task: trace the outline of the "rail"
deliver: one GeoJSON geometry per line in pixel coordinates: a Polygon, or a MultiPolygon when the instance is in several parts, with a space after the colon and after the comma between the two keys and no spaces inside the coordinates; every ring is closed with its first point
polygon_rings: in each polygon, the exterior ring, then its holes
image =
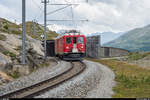
{"type": "Polygon", "coordinates": [[[71,68],[60,74],[51,78],[35,84],[31,86],[20,89],[6,94],[0,96],[0,98],[26,98],[30,97],[30,98],[40,94],[43,93],[43,92],[53,88],[62,83],[74,77],[83,72],[86,67],[86,65],[82,62],[71,62],[71,66],[72,64],[71,68]]]}

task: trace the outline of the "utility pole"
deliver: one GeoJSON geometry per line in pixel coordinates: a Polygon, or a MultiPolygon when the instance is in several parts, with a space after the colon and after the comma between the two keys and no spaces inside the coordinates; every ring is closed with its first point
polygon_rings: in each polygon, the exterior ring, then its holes
{"type": "Polygon", "coordinates": [[[26,59],[25,50],[25,44],[26,30],[26,23],[24,22],[26,22],[25,18],[26,20],[25,16],[26,17],[25,11],[26,13],[25,8],[25,0],[22,0],[22,64],[25,65],[26,64],[25,59],[26,59]]]}
{"type": "Polygon", "coordinates": [[[17,24],[16,22],[17,22],[15,18],[14,20],[14,23],[17,24]]]}
{"type": "Polygon", "coordinates": [[[44,55],[45,53],[44,57],[45,61],[47,57],[46,54],[47,54],[46,49],[46,41],[47,37],[46,33],[47,29],[46,31],[47,26],[47,22],[46,24],[47,18],[47,3],[50,1],[45,0],[41,2],[44,3],[44,55]]]}
{"type": "Polygon", "coordinates": [[[35,18],[32,22],[33,26],[33,34],[37,33],[36,32],[36,21],[35,18]]]}

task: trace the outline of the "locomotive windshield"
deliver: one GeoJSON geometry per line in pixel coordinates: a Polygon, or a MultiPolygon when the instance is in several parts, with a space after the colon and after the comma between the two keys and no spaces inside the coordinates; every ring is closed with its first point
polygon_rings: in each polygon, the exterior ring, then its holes
{"type": "Polygon", "coordinates": [[[84,44],[83,43],[83,37],[78,37],[78,43],[84,44]]]}
{"type": "Polygon", "coordinates": [[[76,44],[77,42],[77,41],[76,37],[73,37],[73,44],[76,44]]]}
{"type": "Polygon", "coordinates": [[[66,39],[66,43],[69,44],[71,44],[72,43],[71,38],[72,37],[67,37],[66,39]]]}
{"type": "Polygon", "coordinates": [[[78,39],[78,43],[84,44],[83,43],[83,37],[77,37],[79,38],[75,37],[66,37],[66,42],[67,44],[71,44],[72,42],[72,38],[73,40],[73,44],[76,44],[78,39]]]}

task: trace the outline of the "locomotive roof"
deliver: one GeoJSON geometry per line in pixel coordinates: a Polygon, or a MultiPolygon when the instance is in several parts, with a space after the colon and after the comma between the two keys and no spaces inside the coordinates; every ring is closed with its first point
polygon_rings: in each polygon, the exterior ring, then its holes
{"type": "Polygon", "coordinates": [[[61,30],[60,33],[78,33],[76,32],[80,33],[80,31],[79,30],[75,30],[71,29],[73,30],[61,30]]]}
{"type": "Polygon", "coordinates": [[[84,35],[78,30],[65,30],[61,31],[61,33],[56,39],[64,36],[73,35],[84,35]]]}

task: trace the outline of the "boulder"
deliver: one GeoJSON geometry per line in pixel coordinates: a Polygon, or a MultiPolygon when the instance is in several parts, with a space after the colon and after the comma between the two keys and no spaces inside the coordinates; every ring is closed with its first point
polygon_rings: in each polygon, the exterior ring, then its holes
{"type": "Polygon", "coordinates": [[[2,59],[2,62],[6,64],[7,63],[12,63],[11,58],[8,56],[7,56],[0,52],[0,59],[2,59]]]}
{"type": "Polygon", "coordinates": [[[24,75],[28,75],[30,72],[30,67],[27,65],[14,65],[13,68],[13,70],[11,71],[15,72],[19,72],[21,76],[24,75]]]}
{"type": "Polygon", "coordinates": [[[28,41],[32,46],[33,49],[39,54],[43,56],[44,56],[43,47],[41,44],[41,41],[39,40],[34,39],[29,36],[27,36],[28,40],[28,41]]]}

